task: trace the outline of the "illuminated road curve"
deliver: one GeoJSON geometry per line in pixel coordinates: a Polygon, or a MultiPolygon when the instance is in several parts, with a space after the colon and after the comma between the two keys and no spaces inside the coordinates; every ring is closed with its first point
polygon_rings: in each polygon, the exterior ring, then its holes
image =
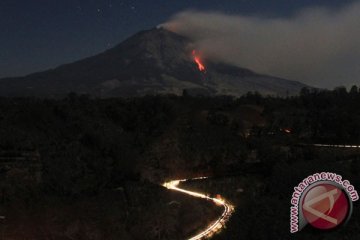
{"type": "MultiPolygon", "coordinates": [[[[164,183],[163,186],[169,189],[181,192],[190,195],[194,197],[206,199],[212,201],[216,204],[223,207],[225,209],[224,210],[221,216],[213,223],[204,230],[198,234],[188,239],[189,240],[198,240],[210,238],[212,235],[220,231],[225,225],[231,215],[234,211],[234,206],[228,203],[223,199],[219,199],[210,197],[205,194],[189,191],[178,187],[179,184],[188,180],[189,179],[185,179],[183,180],[175,180],[167,182],[164,183]]],[[[203,178],[198,178],[194,179],[190,179],[192,180],[201,179],[205,179],[203,178]]]]}
{"type": "Polygon", "coordinates": [[[323,147],[338,148],[360,148],[360,145],[339,145],[323,144],[312,144],[312,146],[319,147],[323,147]]]}

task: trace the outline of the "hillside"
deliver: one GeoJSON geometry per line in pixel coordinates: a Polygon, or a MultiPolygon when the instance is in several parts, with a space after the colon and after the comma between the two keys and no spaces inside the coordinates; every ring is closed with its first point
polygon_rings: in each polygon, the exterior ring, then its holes
{"type": "Polygon", "coordinates": [[[257,91],[263,94],[278,95],[282,96],[298,94],[305,85],[301,83],[284,79],[258,74],[250,70],[218,62],[214,62],[209,59],[201,59],[205,67],[205,71],[199,71],[194,57],[200,58],[201,53],[195,52],[200,56],[193,55],[195,47],[191,40],[177,34],[161,28],[157,28],[137,33],[113,48],[94,56],[72,63],[63,65],[53,69],[28,75],[29,76],[22,77],[0,79],[0,96],[29,96],[52,97],[62,97],[71,92],[90,94],[99,97],[125,97],[161,94],[171,94],[182,95],[184,91],[191,95],[226,95],[239,96],[251,91],[257,91]]]}

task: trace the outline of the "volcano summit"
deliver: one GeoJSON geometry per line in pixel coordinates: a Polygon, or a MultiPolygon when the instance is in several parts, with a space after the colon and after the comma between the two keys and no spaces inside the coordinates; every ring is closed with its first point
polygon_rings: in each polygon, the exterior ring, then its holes
{"type": "Polygon", "coordinates": [[[0,96],[27,96],[50,97],[61,97],[71,92],[82,94],[89,94],[100,97],[128,97],[159,94],[172,94],[181,95],[184,91],[206,95],[226,95],[239,96],[250,91],[257,91],[263,94],[278,95],[283,96],[287,94],[297,94],[305,85],[299,82],[258,74],[250,70],[223,63],[212,61],[208,59],[202,59],[191,40],[162,28],[156,28],[139,32],[113,48],[94,56],[72,63],[63,65],[53,69],[28,75],[24,77],[6,78],[0,80],[0,96]]]}

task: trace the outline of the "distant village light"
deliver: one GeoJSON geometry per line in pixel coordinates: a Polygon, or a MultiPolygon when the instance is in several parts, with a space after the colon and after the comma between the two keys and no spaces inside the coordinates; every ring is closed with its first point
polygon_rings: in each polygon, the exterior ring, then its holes
{"type": "Polygon", "coordinates": [[[286,128],[285,127],[284,132],[290,134],[292,132],[290,128],[286,128]]]}

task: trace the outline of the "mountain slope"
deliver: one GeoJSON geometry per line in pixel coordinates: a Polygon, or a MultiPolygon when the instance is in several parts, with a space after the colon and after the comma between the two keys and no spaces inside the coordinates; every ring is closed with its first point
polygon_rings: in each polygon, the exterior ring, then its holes
{"type": "Polygon", "coordinates": [[[238,96],[250,91],[259,91],[260,93],[281,95],[298,93],[304,85],[298,82],[257,74],[249,70],[222,63],[217,63],[205,60],[206,73],[199,71],[192,55],[193,45],[191,40],[161,28],[139,32],[113,48],[95,56],[43,72],[35,73],[24,77],[0,79],[0,96],[29,96],[62,97],[70,92],[85,93],[103,97],[124,96],[140,96],[148,94],[159,94],[163,93],[182,94],[184,89],[199,89],[206,93],[238,96]]]}

